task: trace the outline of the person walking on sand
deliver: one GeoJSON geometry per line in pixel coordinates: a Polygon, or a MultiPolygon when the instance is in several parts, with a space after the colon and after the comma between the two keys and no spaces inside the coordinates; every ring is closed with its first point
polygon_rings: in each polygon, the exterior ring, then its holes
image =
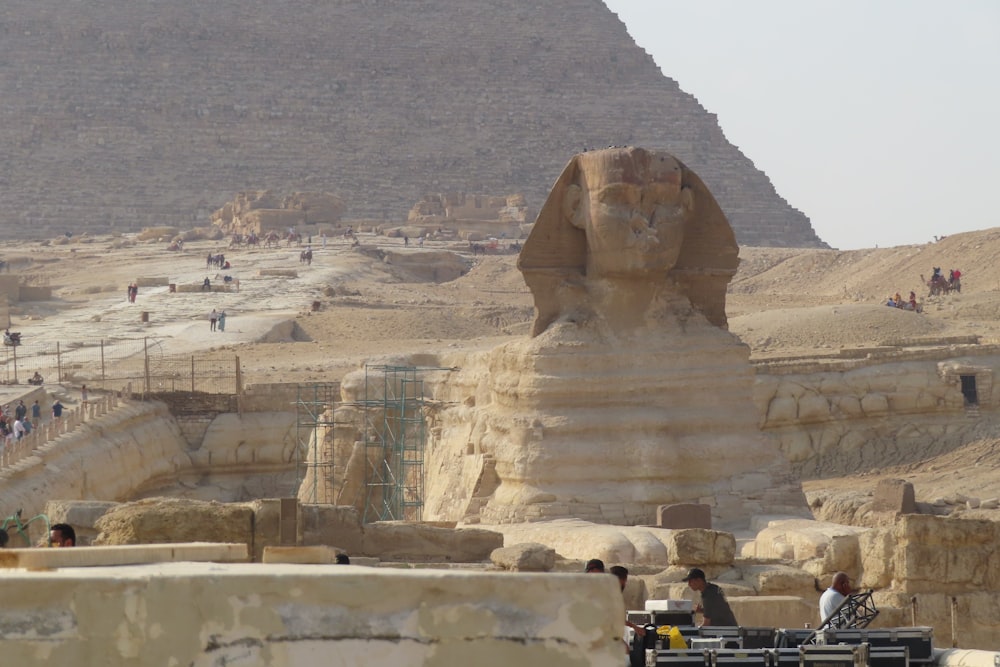
{"type": "Polygon", "coordinates": [[[223,332],[225,331],[226,314],[223,309],[218,316],[218,331],[223,332]]]}
{"type": "Polygon", "coordinates": [[[209,315],[210,325],[210,331],[216,331],[217,326],[218,314],[217,310],[213,309],[209,315]]]}

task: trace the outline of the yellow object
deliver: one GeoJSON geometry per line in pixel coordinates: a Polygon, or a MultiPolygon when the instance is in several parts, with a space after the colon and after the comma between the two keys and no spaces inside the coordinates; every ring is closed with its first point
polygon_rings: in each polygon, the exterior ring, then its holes
{"type": "Polygon", "coordinates": [[[657,635],[662,638],[669,638],[669,649],[684,649],[688,648],[681,632],[676,626],[665,625],[657,628],[657,635]]]}

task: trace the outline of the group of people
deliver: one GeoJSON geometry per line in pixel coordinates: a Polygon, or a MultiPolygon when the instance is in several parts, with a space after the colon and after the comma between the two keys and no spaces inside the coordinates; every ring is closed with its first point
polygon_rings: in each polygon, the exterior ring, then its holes
{"type": "Polygon", "coordinates": [[[916,293],[911,290],[908,299],[904,301],[899,292],[895,292],[895,296],[891,295],[887,298],[886,305],[890,307],[894,307],[918,312],[922,311],[917,301],[916,293]]]}
{"type": "MultiPolygon", "coordinates": [[[[702,615],[704,626],[738,626],[737,621],[722,589],[716,584],[708,582],[704,571],[699,568],[691,568],[683,579],[691,590],[700,593],[701,602],[694,607],[694,612],[702,615]]],[[[629,572],[624,566],[614,566],[607,570],[602,559],[592,559],[585,565],[585,574],[600,574],[609,573],[617,578],[623,595],[626,588],[629,572]]],[[[647,629],[626,619],[625,626],[632,629],[637,637],[644,637],[647,629]]],[[[626,644],[626,652],[630,650],[626,644]]]]}
{"type": "Polygon", "coordinates": [[[213,308],[213,309],[209,315],[210,327],[210,331],[214,331],[225,332],[226,314],[225,310],[219,311],[213,308]]]}
{"type": "MultiPolygon", "coordinates": [[[[954,285],[958,280],[960,283],[962,272],[957,269],[949,269],[949,274],[946,282],[950,285],[954,285]]],[[[933,267],[932,282],[944,282],[945,280],[941,267],[933,267]]]]}
{"type": "Polygon", "coordinates": [[[0,408],[0,438],[3,444],[0,451],[5,447],[10,445],[26,436],[40,424],[41,408],[37,399],[31,407],[31,419],[27,418],[28,408],[20,399],[12,412],[9,405],[0,408]]]}
{"type": "MultiPolygon", "coordinates": [[[[722,588],[717,584],[708,581],[705,572],[700,568],[695,567],[690,569],[683,579],[691,590],[700,594],[700,603],[694,606],[694,612],[703,616],[702,626],[723,626],[734,627],[739,625],[722,588]]],[[[838,572],[833,575],[830,587],[821,595],[819,603],[819,616],[821,624],[835,614],[852,592],[850,576],[844,572],[838,572]]],[[[622,592],[624,594],[629,574],[628,569],[622,566],[614,566],[606,570],[604,562],[597,558],[587,561],[584,573],[593,574],[602,574],[609,573],[617,578],[622,592]]],[[[632,629],[637,637],[644,637],[647,629],[626,619],[625,626],[632,629]]]]}

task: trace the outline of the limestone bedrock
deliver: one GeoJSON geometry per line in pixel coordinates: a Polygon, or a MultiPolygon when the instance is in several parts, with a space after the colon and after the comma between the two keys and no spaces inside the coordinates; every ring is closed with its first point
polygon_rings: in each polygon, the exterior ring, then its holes
{"type": "Polygon", "coordinates": [[[777,444],[760,433],[748,348],[725,330],[725,290],[738,264],[738,248],[726,218],[701,180],[677,159],[664,152],[629,147],[582,153],[568,163],[540,212],[518,262],[535,301],[536,317],[531,337],[482,353],[447,359],[444,365],[462,368],[428,384],[445,407],[429,418],[432,436],[427,448],[425,518],[440,520],[478,519],[491,524],[569,517],[614,524],[654,523],[659,504],[706,501],[721,526],[745,525],[753,514],[767,511],[805,514],[805,500],[777,444]]]}

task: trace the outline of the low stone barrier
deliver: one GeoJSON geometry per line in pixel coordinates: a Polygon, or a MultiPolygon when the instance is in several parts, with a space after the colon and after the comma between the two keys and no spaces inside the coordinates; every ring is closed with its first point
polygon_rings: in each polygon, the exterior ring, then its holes
{"type": "Polygon", "coordinates": [[[617,579],[579,574],[522,574],[364,568],[352,565],[320,565],[174,562],[127,567],[85,567],[59,571],[9,570],[3,576],[5,602],[0,617],[4,664],[41,666],[78,664],[114,667],[138,664],[220,665],[224,664],[322,666],[329,664],[435,666],[489,664],[525,667],[620,667],[624,659],[621,637],[624,606],[617,579]]]}

